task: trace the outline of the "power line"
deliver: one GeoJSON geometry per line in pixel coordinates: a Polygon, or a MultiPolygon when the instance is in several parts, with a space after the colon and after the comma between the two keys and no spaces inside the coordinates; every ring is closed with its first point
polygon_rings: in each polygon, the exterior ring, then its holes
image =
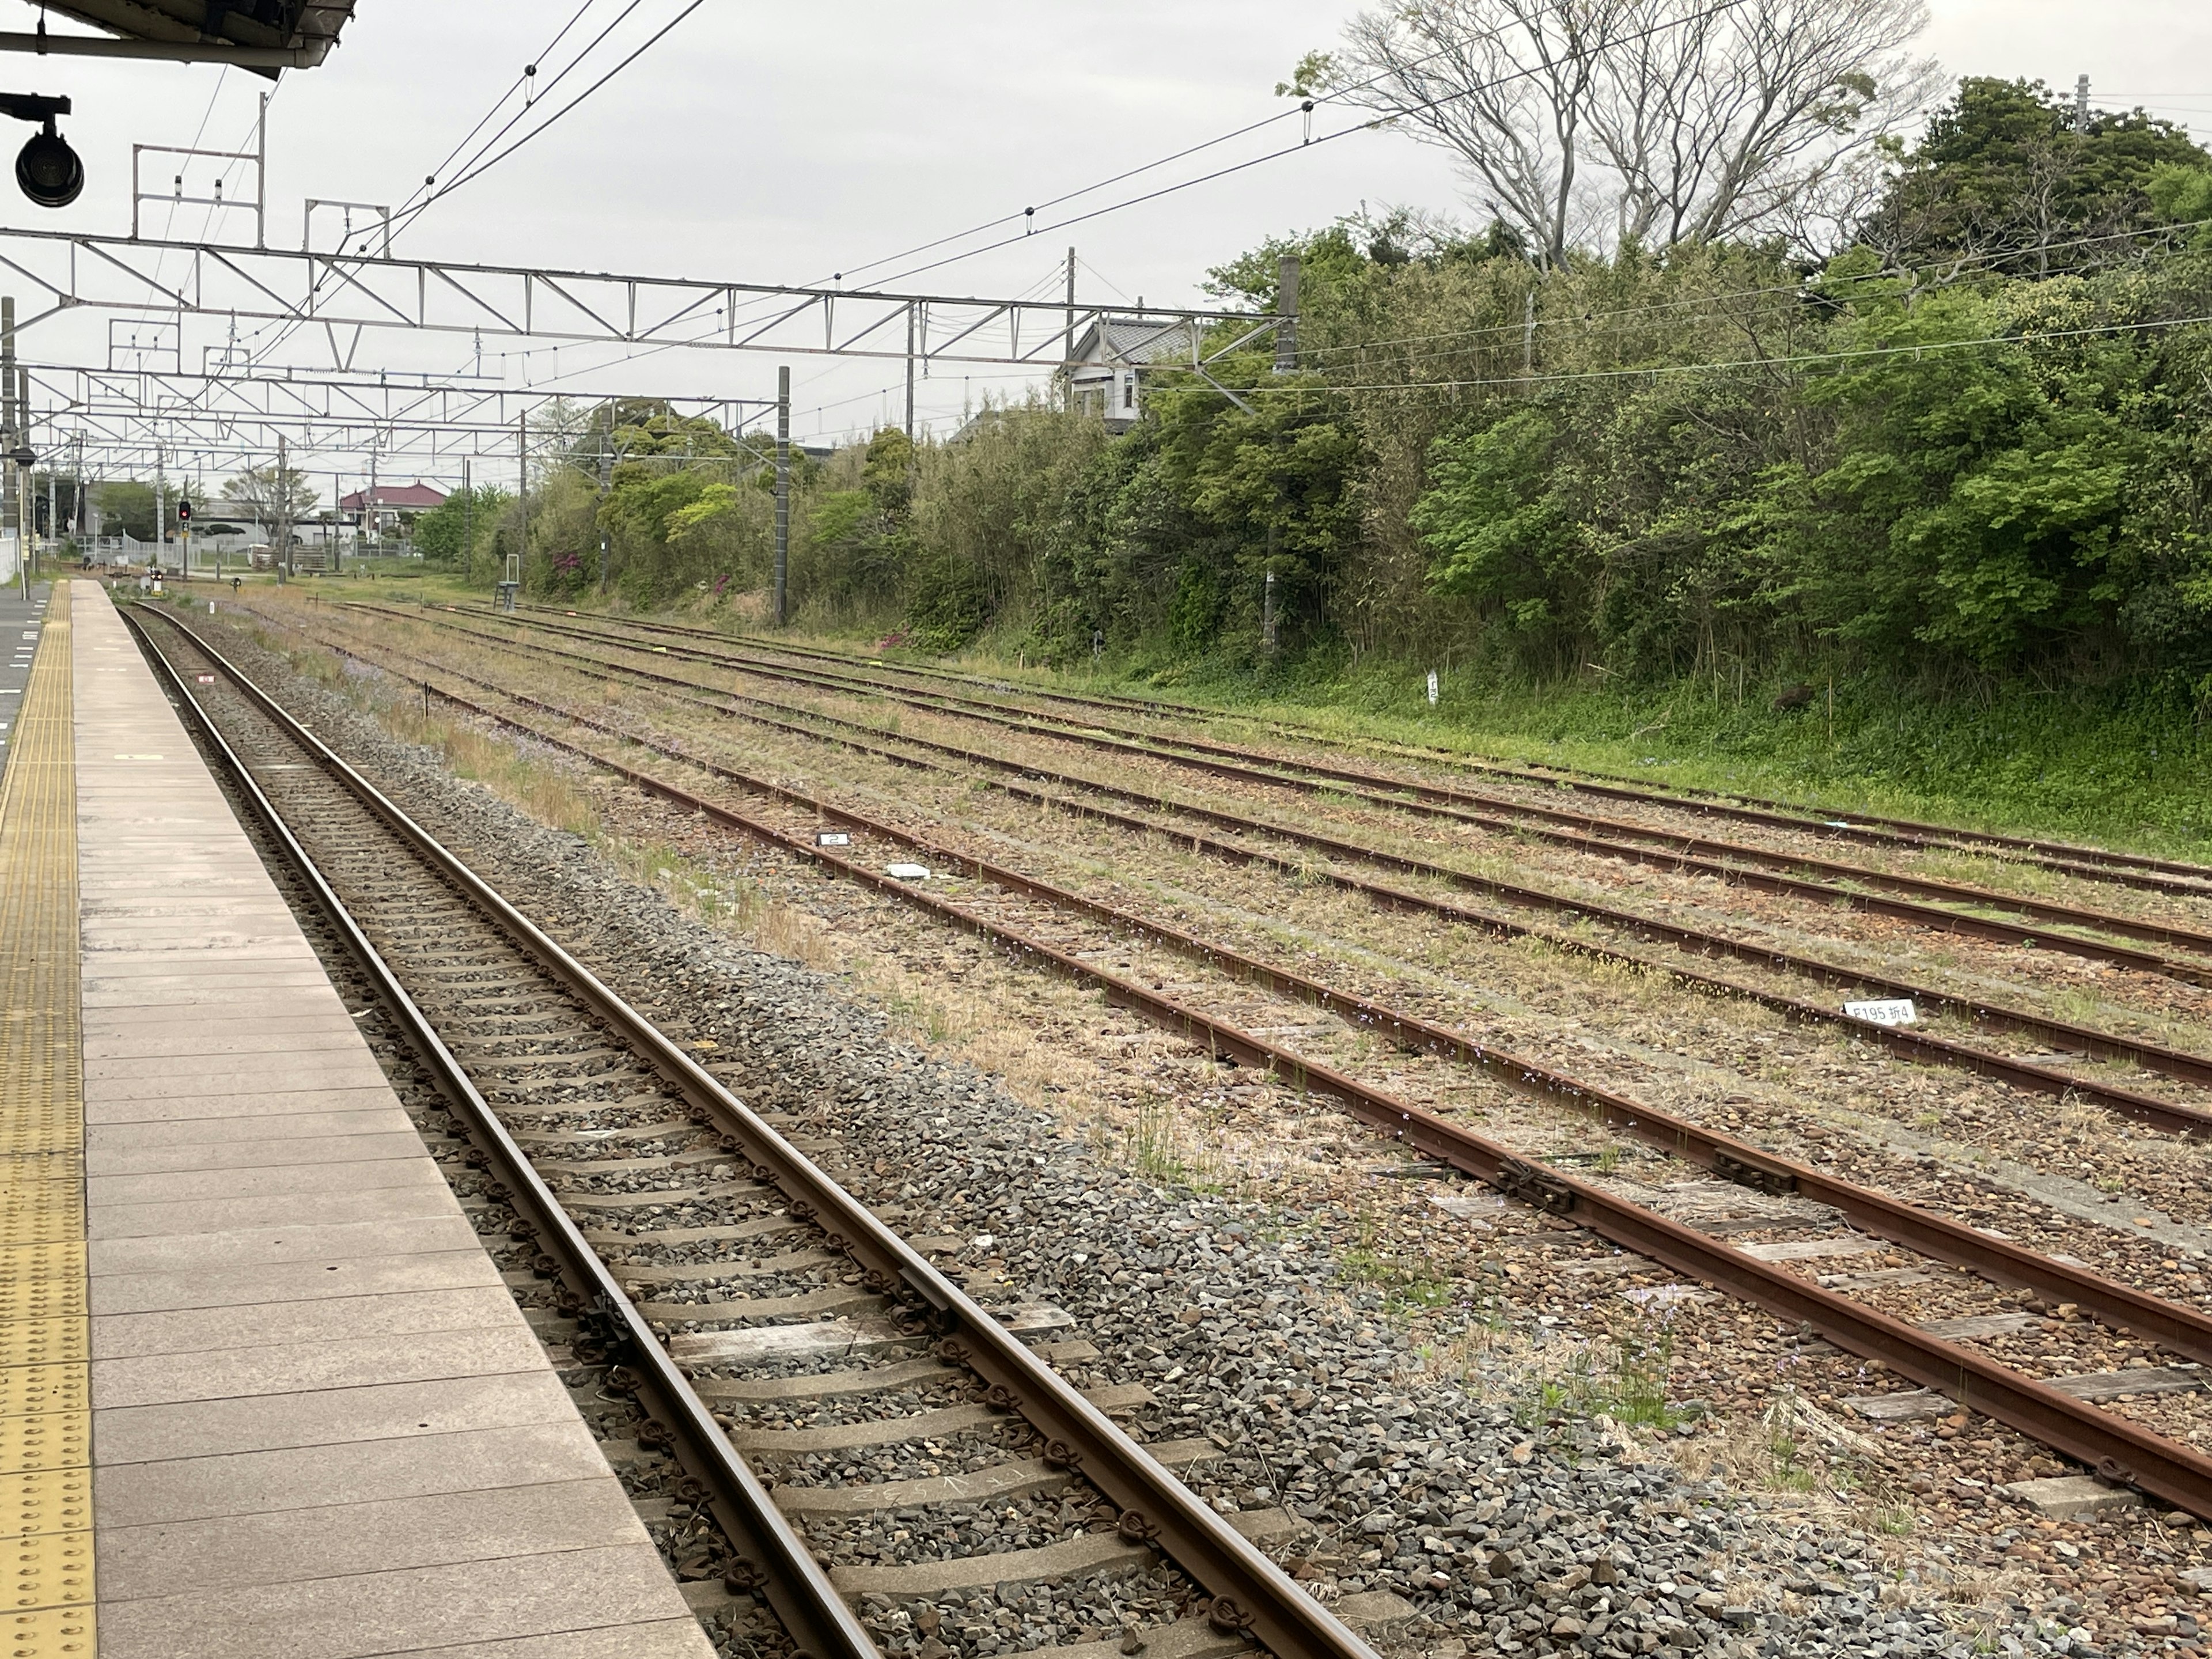
{"type": "MultiPolygon", "coordinates": [[[[692,0],[684,9],[599,79],[549,117],[488,160],[475,162],[459,178],[436,190],[412,210],[407,224],[435,203],[477,179],[535,139],[591,97],[699,9],[705,0],[692,0]]],[[[627,9],[616,22],[630,15],[627,9]]]]}
{"type": "MultiPolygon", "coordinates": [[[[1741,369],[1766,369],[1931,354],[1997,346],[2030,346],[2048,342],[2186,327],[2212,323],[2212,313],[2172,319],[2157,319],[1968,338],[1736,359],[1537,374],[1431,380],[1361,383],[1324,382],[1317,386],[1267,384],[1236,389],[1241,396],[1257,396],[1271,391],[1297,393],[1437,392],[1638,379],[1741,369]]],[[[1161,364],[1158,368],[1171,371],[1175,365],[1161,364]]]]}

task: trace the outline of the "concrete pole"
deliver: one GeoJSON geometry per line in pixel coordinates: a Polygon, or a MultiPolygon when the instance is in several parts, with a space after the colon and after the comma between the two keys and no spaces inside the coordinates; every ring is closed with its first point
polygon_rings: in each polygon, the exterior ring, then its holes
{"type": "Polygon", "coordinates": [[[1298,339],[1298,316],[1301,264],[1297,255],[1285,255],[1279,261],[1278,316],[1273,372],[1279,374],[1295,374],[1297,365],[1298,339]]]}
{"type": "MultiPolygon", "coordinates": [[[[17,411],[15,407],[15,302],[12,296],[0,296],[0,448],[11,453],[19,442],[17,411]]],[[[0,464],[0,529],[15,529],[19,570],[23,573],[25,591],[27,595],[28,569],[27,550],[21,531],[15,466],[9,461],[0,464]]]]}
{"type": "Polygon", "coordinates": [[[789,485],[790,372],[787,365],[779,368],[775,490],[775,535],[773,579],[773,606],[775,623],[780,627],[787,622],[788,566],[790,517],[789,485]]]}
{"type": "Polygon", "coordinates": [[[610,491],[612,456],[612,423],[613,406],[611,400],[605,407],[602,446],[599,461],[598,501],[601,510],[599,554],[599,592],[603,598],[608,593],[610,583],[611,538],[603,517],[603,510],[610,491]]]}
{"type": "Polygon", "coordinates": [[[286,435],[280,431],[277,437],[277,455],[276,483],[279,545],[276,563],[280,584],[288,581],[292,574],[291,536],[292,512],[289,498],[289,462],[286,435]]]}
{"type": "Polygon", "coordinates": [[[1071,246],[1066,253],[1063,365],[1065,381],[1065,398],[1066,412],[1073,413],[1075,406],[1074,386],[1077,251],[1071,246]]]}
{"type": "Polygon", "coordinates": [[[521,581],[527,550],[528,522],[526,414],[518,416],[519,505],[520,521],[519,550],[510,557],[514,561],[508,574],[510,580],[521,581]]]}

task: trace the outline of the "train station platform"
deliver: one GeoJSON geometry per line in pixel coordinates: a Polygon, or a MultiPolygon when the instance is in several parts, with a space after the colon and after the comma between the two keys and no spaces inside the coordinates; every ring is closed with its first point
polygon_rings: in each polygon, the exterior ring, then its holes
{"type": "Polygon", "coordinates": [[[70,580],[8,635],[35,634],[27,683],[9,696],[0,785],[0,1484],[18,1545],[0,1650],[24,1659],[331,1659],[434,1654],[460,1659],[708,1659],[709,1644],[469,1223],[101,586],[70,580]]]}

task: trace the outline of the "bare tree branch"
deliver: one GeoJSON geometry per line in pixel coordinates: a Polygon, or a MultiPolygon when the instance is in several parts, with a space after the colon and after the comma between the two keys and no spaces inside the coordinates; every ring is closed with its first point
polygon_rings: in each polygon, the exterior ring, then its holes
{"type": "Polygon", "coordinates": [[[1938,71],[1908,49],[1926,22],[1924,0],[1765,0],[1717,8],[1713,0],[1410,0],[1389,10],[1363,13],[1348,26],[1346,50],[1328,60],[1329,81],[1344,98],[1403,121],[1417,137],[1454,151],[1482,208],[1521,233],[1543,264],[1559,265],[1577,249],[1633,241],[1656,246],[1759,234],[1798,235],[1840,224],[1862,198],[1876,138],[1936,94],[1938,71]]]}

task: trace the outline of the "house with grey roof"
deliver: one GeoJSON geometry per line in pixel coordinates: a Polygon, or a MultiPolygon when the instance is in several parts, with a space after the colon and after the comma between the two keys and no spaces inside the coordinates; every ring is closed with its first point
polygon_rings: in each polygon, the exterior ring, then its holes
{"type": "Polygon", "coordinates": [[[1076,338],[1067,370],[1072,408],[1078,413],[1102,419],[1111,431],[1124,432],[1142,416],[1145,370],[1194,362],[1193,325],[1181,319],[1140,312],[1135,314],[1102,313],[1076,338]]]}

